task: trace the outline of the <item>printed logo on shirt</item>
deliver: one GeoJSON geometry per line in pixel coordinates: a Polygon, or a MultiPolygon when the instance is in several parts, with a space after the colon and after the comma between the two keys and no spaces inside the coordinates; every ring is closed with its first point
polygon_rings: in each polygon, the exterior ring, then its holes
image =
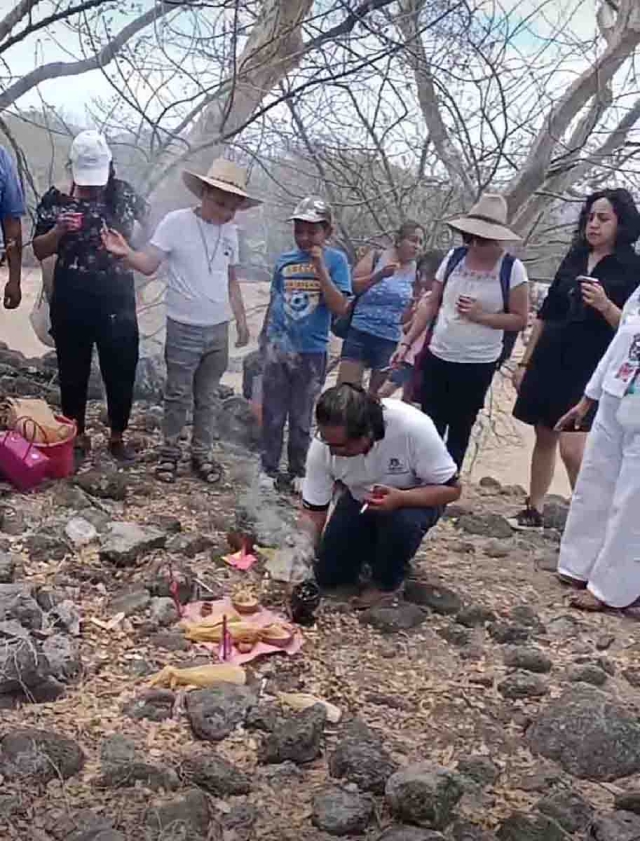
{"type": "Polygon", "coordinates": [[[311,315],[319,305],[321,296],[321,283],[316,279],[313,264],[295,264],[284,267],[282,271],[284,278],[284,307],[286,316],[293,320],[301,320],[311,315]],[[299,277],[294,275],[306,275],[306,277],[299,277]]]}
{"type": "Polygon", "coordinates": [[[621,366],[616,374],[616,378],[621,380],[626,383],[634,376],[640,364],[640,333],[634,336],[631,343],[628,354],[628,358],[621,366]]]}
{"type": "Polygon", "coordinates": [[[388,465],[387,472],[392,475],[396,475],[406,473],[408,472],[408,468],[400,459],[395,457],[390,457],[388,465]]]}

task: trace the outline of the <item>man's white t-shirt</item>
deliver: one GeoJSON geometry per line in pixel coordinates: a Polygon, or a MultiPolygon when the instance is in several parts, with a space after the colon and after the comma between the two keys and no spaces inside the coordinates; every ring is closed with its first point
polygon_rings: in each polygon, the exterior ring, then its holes
{"type": "Polygon", "coordinates": [[[229,267],[238,264],[238,239],[236,227],[231,223],[220,225],[205,222],[198,217],[192,207],[171,212],[160,222],[151,240],[151,245],[163,252],[166,258],[168,281],[166,306],[168,317],[183,324],[198,326],[212,326],[229,321],[231,317],[229,297],[229,267]]]}
{"type": "Polygon", "coordinates": [[[367,454],[349,458],[331,455],[329,446],[317,439],[313,440],[309,450],[302,496],[307,505],[322,507],[330,503],[333,493],[334,483],[338,480],[345,484],[354,498],[361,501],[369,494],[375,485],[406,489],[430,485],[444,485],[456,475],[457,468],[430,418],[412,406],[397,400],[387,399],[381,401],[384,408],[385,434],[383,439],[375,442],[367,454]]]}
{"type": "MultiPolygon", "coordinates": [[[[486,312],[499,314],[504,312],[504,304],[500,282],[501,259],[492,270],[475,271],[467,268],[465,256],[456,266],[446,282],[442,302],[429,348],[434,355],[445,361],[463,363],[489,363],[497,361],[502,351],[503,331],[467,320],[457,312],[457,300],[462,295],[475,298],[486,312]]],[[[526,270],[521,260],[515,259],[510,276],[510,290],[528,282],[526,270]]],[[[436,280],[443,282],[447,264],[453,253],[453,249],[447,255],[436,273],[436,280]]]]}

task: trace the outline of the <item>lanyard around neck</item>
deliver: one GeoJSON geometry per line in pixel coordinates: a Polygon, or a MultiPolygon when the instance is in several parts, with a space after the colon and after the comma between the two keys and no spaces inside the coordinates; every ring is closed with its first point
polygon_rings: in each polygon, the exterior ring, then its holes
{"type": "Polygon", "coordinates": [[[217,255],[220,243],[222,231],[222,226],[218,225],[218,234],[213,251],[210,255],[202,220],[196,212],[196,217],[197,225],[200,236],[207,265],[209,275],[212,275],[214,261],[217,255]]]}

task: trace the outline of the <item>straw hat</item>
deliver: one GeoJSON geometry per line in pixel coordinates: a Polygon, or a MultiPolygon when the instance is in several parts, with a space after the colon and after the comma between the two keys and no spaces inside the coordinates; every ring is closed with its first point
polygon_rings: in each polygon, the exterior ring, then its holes
{"type": "Polygon", "coordinates": [[[204,185],[207,185],[228,193],[239,196],[244,199],[240,209],[248,209],[260,205],[262,201],[249,195],[247,191],[248,174],[246,170],[233,162],[220,158],[214,160],[206,175],[202,175],[188,170],[183,171],[183,181],[188,190],[201,199],[204,185]]]}
{"type": "Polygon", "coordinates": [[[520,236],[507,227],[508,207],[506,200],[501,194],[484,193],[472,207],[468,213],[463,216],[452,219],[447,222],[450,227],[458,231],[487,239],[499,241],[517,241],[522,240],[520,236]]]}

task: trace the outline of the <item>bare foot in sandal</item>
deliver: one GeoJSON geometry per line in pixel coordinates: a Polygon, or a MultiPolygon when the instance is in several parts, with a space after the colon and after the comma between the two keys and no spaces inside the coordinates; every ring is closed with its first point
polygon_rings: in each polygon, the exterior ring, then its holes
{"type": "Polygon", "coordinates": [[[379,605],[384,605],[393,601],[398,596],[399,590],[385,591],[379,589],[373,586],[369,586],[358,596],[351,600],[352,607],[356,610],[364,610],[379,605]]]}
{"type": "Polygon", "coordinates": [[[584,592],[574,596],[570,599],[570,606],[580,610],[592,612],[598,612],[604,610],[606,606],[589,591],[585,590],[584,592]]]}

